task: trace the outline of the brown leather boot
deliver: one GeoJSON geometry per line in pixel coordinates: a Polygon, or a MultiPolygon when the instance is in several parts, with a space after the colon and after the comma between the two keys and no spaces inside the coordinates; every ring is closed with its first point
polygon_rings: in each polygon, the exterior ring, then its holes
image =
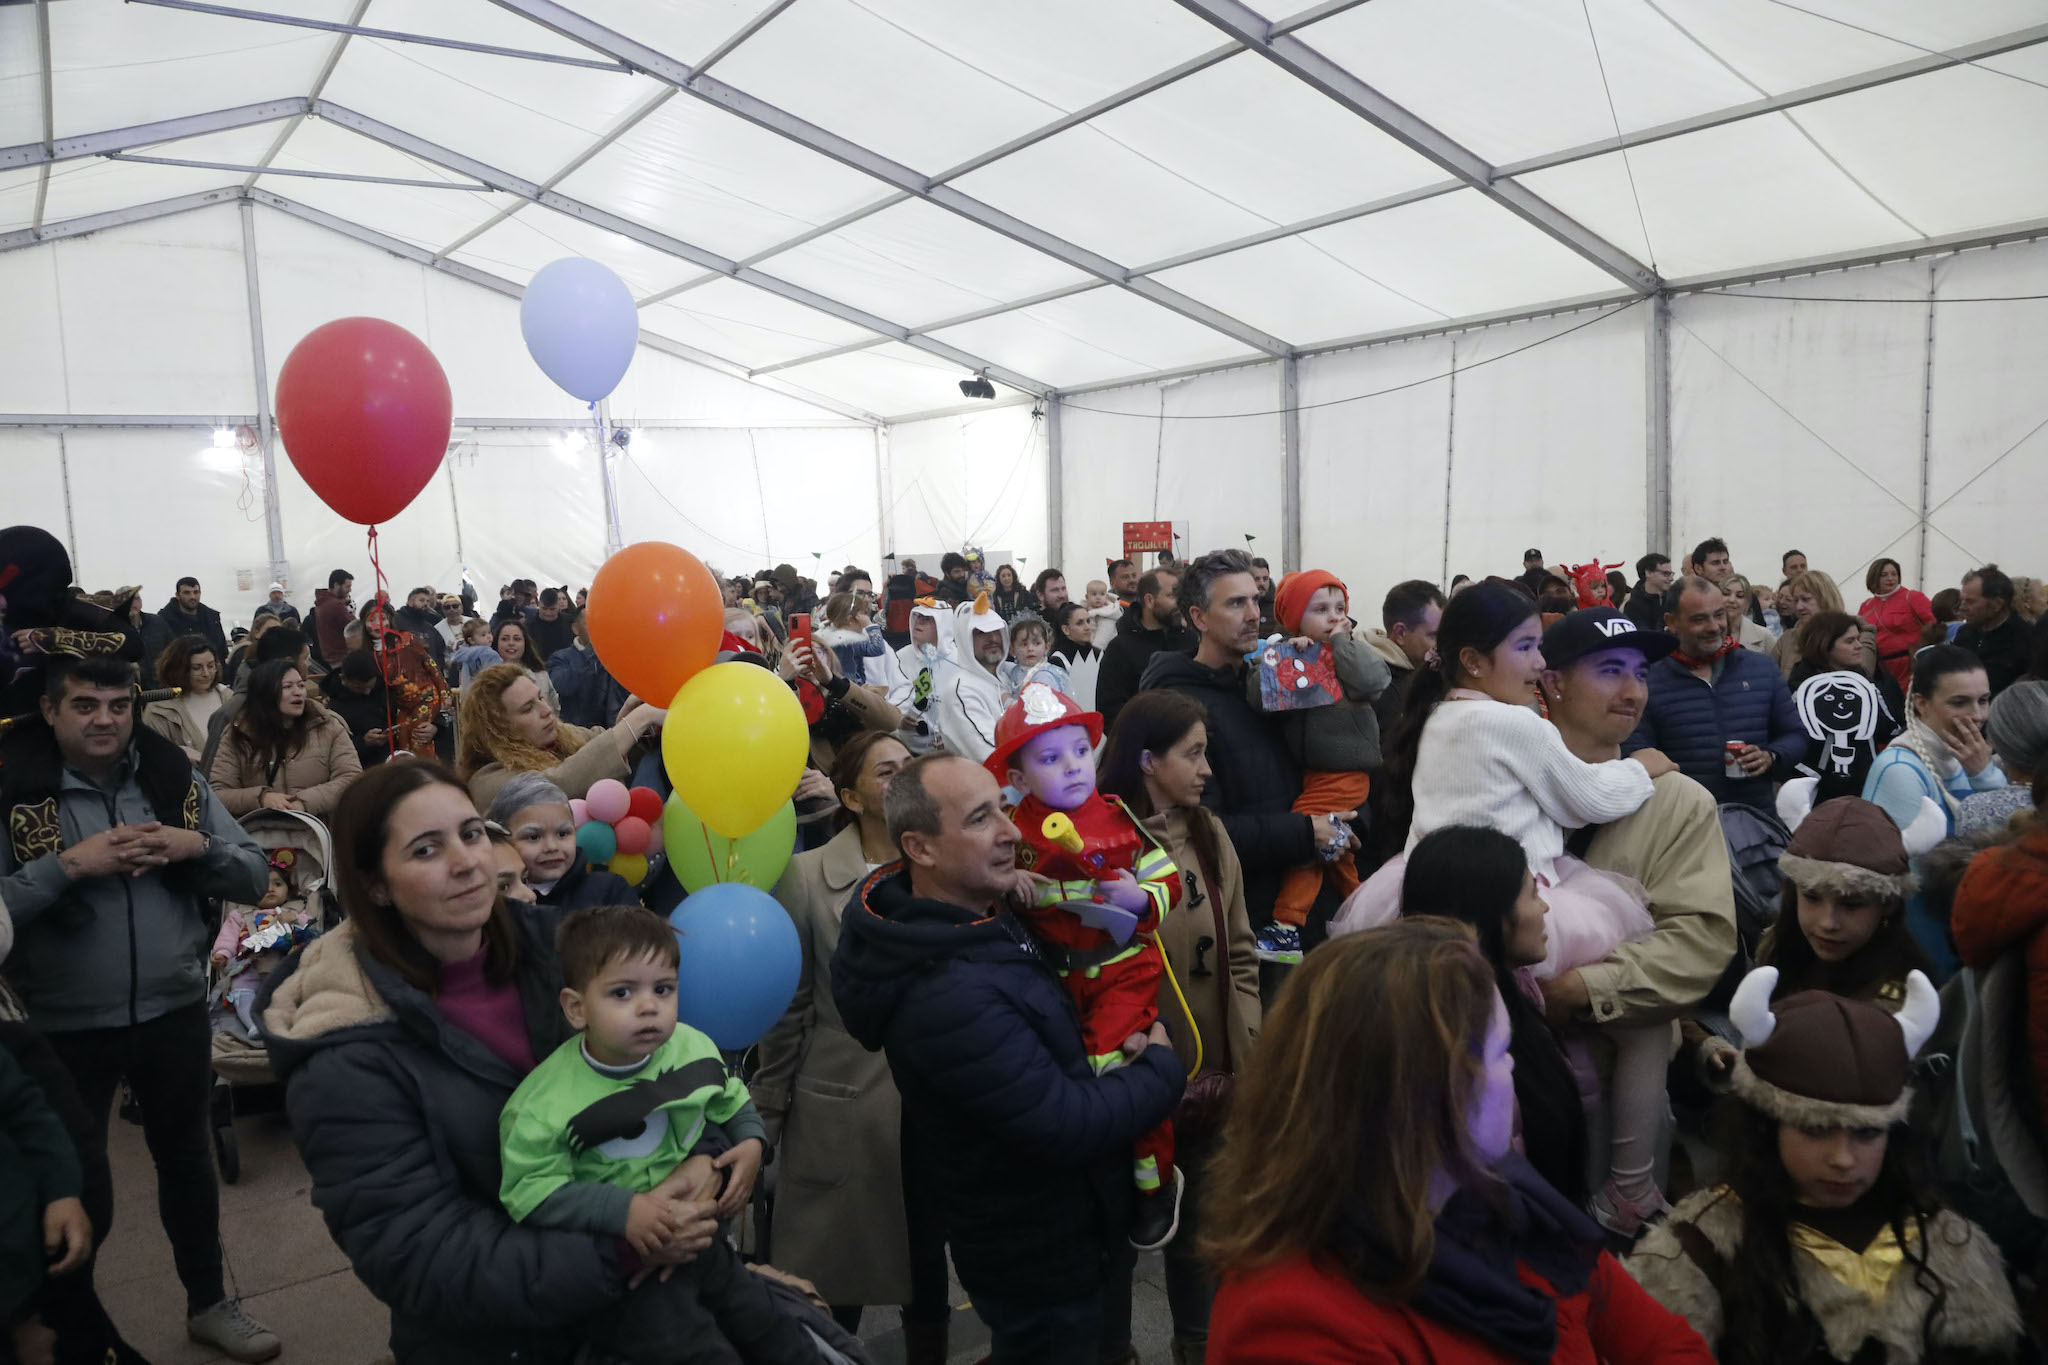
{"type": "Polygon", "coordinates": [[[924,1322],[905,1319],[902,1324],[905,1365],[946,1365],[949,1354],[949,1324],[945,1322],[924,1322]]]}

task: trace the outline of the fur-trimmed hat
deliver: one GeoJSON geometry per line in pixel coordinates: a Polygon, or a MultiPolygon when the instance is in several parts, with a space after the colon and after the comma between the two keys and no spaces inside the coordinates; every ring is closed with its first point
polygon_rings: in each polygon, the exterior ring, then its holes
{"type": "Polygon", "coordinates": [[[1908,1086],[1911,1062],[1939,1022],[1940,1000],[1927,976],[1916,970],[1908,974],[1904,1002],[1896,1017],[1878,1005],[1815,990],[1800,992],[1771,1003],[1779,972],[1764,966],[1746,975],[1730,1003],[1729,1015],[1745,1041],[1730,1078],[1737,1097],[1778,1120],[1810,1128],[1886,1128],[1905,1119],[1912,1095],[1908,1086]]]}
{"type": "Polygon", "coordinates": [[[1780,873],[1803,892],[1870,901],[1899,902],[1910,896],[1917,886],[1899,827],[1882,808],[1859,797],[1841,797],[1818,804],[1799,824],[1779,862],[1780,873]]]}

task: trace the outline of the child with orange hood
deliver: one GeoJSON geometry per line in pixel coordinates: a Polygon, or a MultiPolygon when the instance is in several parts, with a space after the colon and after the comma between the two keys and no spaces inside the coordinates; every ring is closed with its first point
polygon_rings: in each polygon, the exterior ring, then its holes
{"type": "MultiPolygon", "coordinates": [[[[1283,575],[1275,590],[1274,616],[1291,639],[1274,636],[1253,653],[1247,676],[1249,699],[1255,707],[1280,714],[1283,740],[1303,771],[1303,789],[1292,810],[1308,814],[1361,809],[1370,790],[1370,773],[1381,766],[1379,725],[1371,703],[1392,681],[1388,663],[1351,633],[1347,587],[1335,575],[1320,569],[1283,575]]],[[[1295,868],[1285,877],[1273,908],[1276,923],[1300,928],[1327,877],[1342,898],[1358,887],[1357,867],[1347,855],[1347,830],[1335,824],[1329,832],[1318,831],[1322,860],[1295,868]]]]}

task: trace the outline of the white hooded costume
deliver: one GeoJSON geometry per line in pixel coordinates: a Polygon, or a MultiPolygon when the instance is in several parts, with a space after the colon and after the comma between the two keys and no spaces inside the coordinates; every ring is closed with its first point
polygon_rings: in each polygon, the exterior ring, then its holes
{"type": "Polygon", "coordinates": [[[1002,693],[997,677],[974,658],[975,634],[999,634],[1007,657],[1009,645],[1007,625],[984,594],[954,609],[955,657],[941,659],[932,666],[933,698],[931,709],[945,751],[982,763],[994,752],[996,727],[1003,710],[1002,693]]]}
{"type": "Polygon", "coordinates": [[[911,609],[912,624],[919,616],[934,622],[937,644],[919,644],[915,640],[896,651],[889,659],[887,700],[899,710],[908,723],[896,735],[914,754],[924,754],[942,747],[936,711],[939,666],[956,658],[953,606],[919,598],[911,609]]]}

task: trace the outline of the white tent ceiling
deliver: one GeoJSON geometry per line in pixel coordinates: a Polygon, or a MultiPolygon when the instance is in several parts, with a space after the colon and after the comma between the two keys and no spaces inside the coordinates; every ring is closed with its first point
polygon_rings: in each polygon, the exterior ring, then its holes
{"type": "Polygon", "coordinates": [[[562,254],[603,260],[630,284],[653,343],[849,411],[897,419],[958,405],[954,383],[980,369],[1015,399],[1278,356],[1592,299],[1627,299],[1807,266],[2048,233],[2048,2],[2031,0],[1333,0],[1301,9],[1204,0],[245,0],[290,26],[187,0],[21,0],[0,4],[0,249],[246,197],[510,291],[562,254]]]}

